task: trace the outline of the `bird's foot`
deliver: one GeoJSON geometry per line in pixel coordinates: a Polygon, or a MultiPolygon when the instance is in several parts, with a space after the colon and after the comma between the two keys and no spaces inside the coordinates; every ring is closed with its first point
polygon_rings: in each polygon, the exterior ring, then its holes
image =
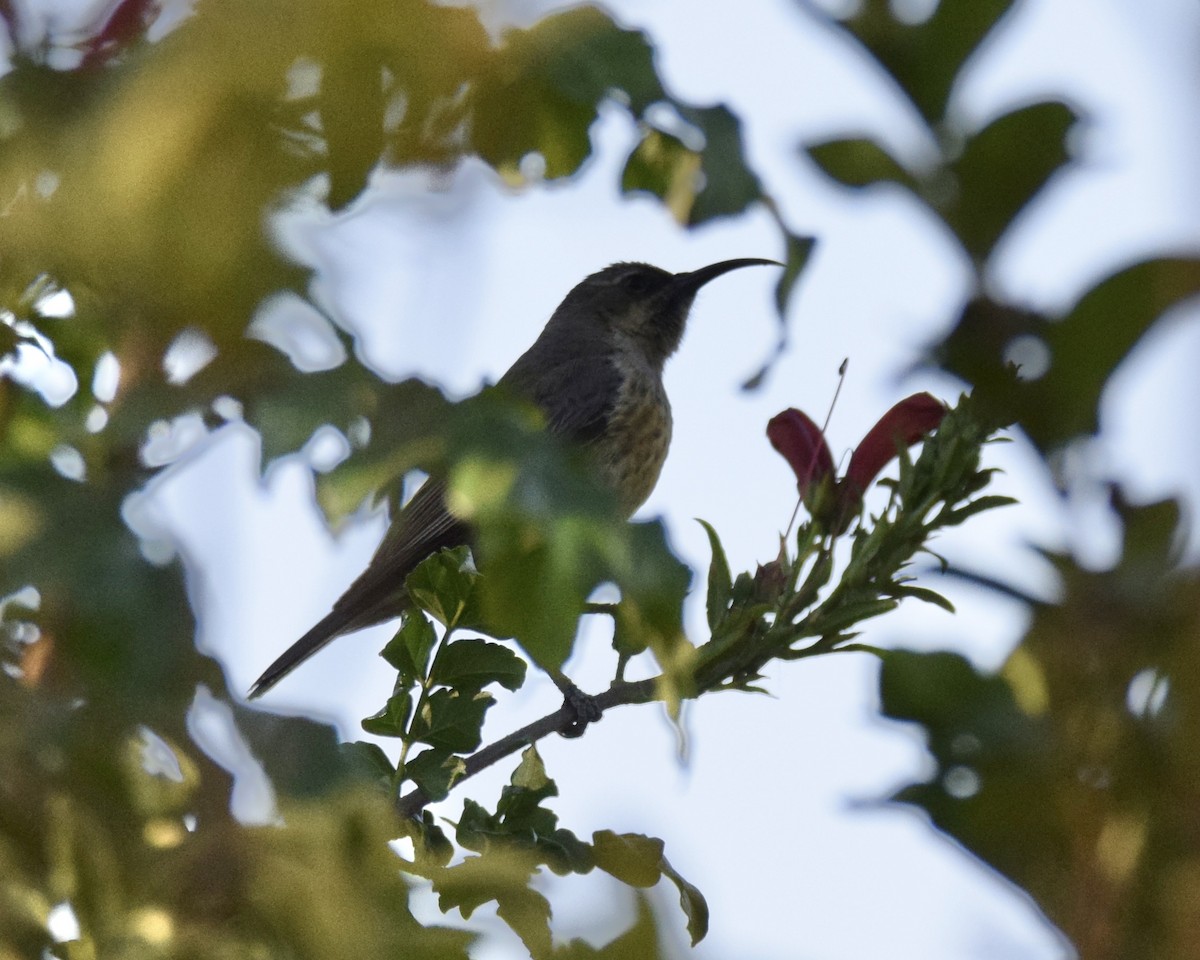
{"type": "Polygon", "coordinates": [[[564,707],[573,716],[559,730],[560,735],[567,738],[576,738],[582,735],[589,724],[602,718],[603,711],[592,696],[586,694],[564,675],[558,674],[554,679],[564,698],[564,707]]]}

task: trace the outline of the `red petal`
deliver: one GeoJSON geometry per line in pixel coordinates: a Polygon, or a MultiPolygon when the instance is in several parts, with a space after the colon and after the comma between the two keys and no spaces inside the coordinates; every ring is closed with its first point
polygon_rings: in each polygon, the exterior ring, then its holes
{"type": "Polygon", "coordinates": [[[813,486],[833,473],[833,461],[831,453],[821,430],[807,415],[791,407],[774,417],[768,423],[767,434],[774,448],[786,459],[796,475],[801,496],[806,497],[813,486]]]}
{"type": "Polygon", "coordinates": [[[912,445],[937,428],[946,414],[946,409],[942,403],[927,392],[912,395],[893,406],[870,430],[851,456],[845,479],[846,486],[854,495],[861,496],[879,473],[898,453],[901,448],[912,445]]]}
{"type": "Polygon", "coordinates": [[[144,33],[151,13],[156,5],[156,0],[120,0],[99,32],[83,45],[84,56],[80,66],[85,69],[97,66],[105,62],[144,33]]]}

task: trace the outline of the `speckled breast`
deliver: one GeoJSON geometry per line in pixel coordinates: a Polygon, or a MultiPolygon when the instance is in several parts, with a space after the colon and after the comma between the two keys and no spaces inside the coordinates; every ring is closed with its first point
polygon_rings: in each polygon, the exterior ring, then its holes
{"type": "Polygon", "coordinates": [[[650,370],[638,366],[624,369],[624,380],[604,437],[597,443],[599,464],[607,482],[617,491],[623,511],[628,516],[644,503],[656,485],[668,452],[672,429],[672,417],[669,403],[660,377],[650,370]]]}

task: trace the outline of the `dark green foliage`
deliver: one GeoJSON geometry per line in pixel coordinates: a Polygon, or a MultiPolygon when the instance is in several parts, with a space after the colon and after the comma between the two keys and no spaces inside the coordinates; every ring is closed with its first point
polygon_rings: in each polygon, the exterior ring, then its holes
{"type": "MultiPolygon", "coordinates": [[[[888,652],[855,641],[860,624],[908,598],[951,607],[910,575],[936,532],[1009,501],[989,493],[979,448],[997,426],[1013,422],[1047,459],[1097,430],[1100,397],[1115,370],[1164,314],[1200,290],[1195,258],[1148,259],[1099,281],[1060,319],[983,295],[997,245],[1070,167],[1077,112],[1052,94],[967,128],[953,97],[1012,0],[942,0],[923,24],[898,23],[887,0],[865,0],[842,26],[925,125],[930,159],[920,170],[895,160],[870,133],[805,147],[824,172],[851,189],[887,182],[919,199],[952,233],[975,272],[976,294],[929,358],[973,388],[913,459],[905,452],[879,515],[828,514],[814,495],[811,515],[755,573],[731,571],[715,529],[705,593],[709,638],[686,638],[681,610],[693,577],[671,553],[661,523],[624,525],[577,458],[542,433],[536,413],[490,396],[456,406],[428,383],[386,383],[359,361],[353,337],[309,299],[308,274],[278,250],[267,224],[298,193],[351,207],[379,169],[450,171],[466,157],[481,158],[509,183],[574,176],[586,167],[600,108],[618,104],[637,125],[619,187],[656,197],[681,226],[697,226],[762,205],[778,224],[785,266],[775,300],[785,314],[815,243],[790,229],[745,156],[742,119],[726,106],[686,104],[663,86],[651,38],[585,6],[491,39],[472,9],[411,0],[206,1],[155,43],[146,39],[154,5],[122,0],[96,35],[46,40],[79,46],[81,69],[50,69],[46,48],[18,49],[0,84],[0,359],[39,351],[71,366],[80,388],[56,408],[6,375],[0,377],[0,955],[52,956],[464,958],[472,936],[418,923],[407,908],[411,877],[432,883],[442,906],[467,916],[490,902],[535,958],[660,957],[656,925],[643,898],[631,928],[601,947],[553,941],[550,900],[531,881],[598,868],[639,889],[672,880],[694,943],[708,929],[705,899],[670,867],[659,839],[600,830],[581,842],[545,804],[558,792],[531,745],[553,722],[482,749],[489,706],[524,682],[527,664],[562,665],[596,586],[616,583],[615,641],[623,660],[650,649],[662,670],[654,682],[613,685],[609,706],[760,689],[766,664],[849,650],[880,655],[883,712],[925,729],[938,773],[896,794],[1028,892],[1089,960],[1191,957],[1200,920],[1197,873],[1198,575],[1175,556],[1181,518],[1172,503],[1133,508],[1113,491],[1125,543],[1111,570],[1082,569],[1069,555],[1050,555],[1062,584],[1060,600],[1033,604],[1031,629],[996,676],[955,655],[888,652]],[[184,561],[135,522],[139,497],[189,450],[147,455],[146,443],[184,417],[212,433],[240,419],[260,437],[263,467],[302,448],[326,424],[349,437],[350,456],[316,479],[317,497],[331,523],[380,498],[395,504],[410,470],[438,471],[477,530],[476,571],[465,547],[431,556],[407,581],[413,606],[382,655],[398,675],[391,697],[363,727],[399,745],[398,762],[373,744],[340,744],[328,725],[248,710],[228,690],[219,666],[196,651],[184,561]],[[313,315],[342,354],[314,373],[247,333],[257,312],[283,294],[313,315]],[[451,839],[423,804],[447,798],[485,764],[526,750],[493,810],[468,797],[451,839]],[[259,762],[275,797],[253,827],[231,813],[234,781],[258,772],[215,757],[200,717],[259,762]],[[210,347],[207,364],[172,380],[162,360],[181,339],[210,347]],[[53,904],[69,903],[81,925],[78,944],[53,944],[46,919],[53,904]],[[91,386],[110,353],[120,367],[115,394],[91,386]],[[55,291],[70,291],[75,313],[57,318],[42,308],[55,291]],[[1013,371],[1010,361],[1041,352],[1046,368],[1013,371]],[[413,841],[411,861],[388,849],[397,836],[413,841]]],[[[0,27],[20,41],[23,9],[0,1],[0,27]]]]}

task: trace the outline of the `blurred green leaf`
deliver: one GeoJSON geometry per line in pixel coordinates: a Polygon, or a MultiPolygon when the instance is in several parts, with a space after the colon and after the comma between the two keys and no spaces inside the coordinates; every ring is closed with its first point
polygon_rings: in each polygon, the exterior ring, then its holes
{"type": "Polygon", "coordinates": [[[854,188],[861,188],[883,182],[895,182],[915,193],[918,189],[918,181],[881,146],[872,139],[843,139],[830,141],[806,147],[807,152],[826,174],[843,185],[854,188]]]}
{"type": "Polygon", "coordinates": [[[785,317],[787,308],[801,275],[806,267],[817,242],[815,237],[795,234],[785,231],[786,254],[784,271],[777,286],[775,296],[776,306],[781,319],[785,317]]]}
{"type": "Polygon", "coordinates": [[[714,528],[704,520],[697,520],[703,527],[708,537],[712,554],[710,563],[707,587],[706,607],[709,628],[715,630],[728,611],[732,592],[732,579],[724,549],[714,528]]]}
{"type": "Polygon", "coordinates": [[[684,912],[691,943],[693,947],[707,935],[709,923],[709,909],[706,900],[700,890],[680,875],[664,858],[663,863],[663,875],[670,879],[678,888],[681,908],[684,912]]]}
{"type": "Polygon", "coordinates": [[[1096,431],[1099,397],[1114,370],[1165,311],[1200,291],[1200,261],[1188,259],[1149,260],[1124,269],[1103,280],[1084,295],[1065,318],[1056,320],[979,298],[966,306],[957,325],[938,350],[940,361],[948,369],[975,384],[981,401],[990,404],[1002,419],[1017,420],[1042,451],[1049,451],[1077,436],[1096,431]],[[1014,377],[1006,367],[1015,352],[1018,357],[1031,351],[1047,353],[1049,367],[1039,376],[1014,377]]]}
{"type": "Polygon", "coordinates": [[[445,912],[457,907],[466,919],[480,906],[494,901],[501,916],[518,934],[535,960],[548,956],[551,946],[549,925],[550,906],[545,897],[526,886],[533,867],[526,856],[512,849],[495,850],[484,856],[469,857],[459,864],[438,872],[434,882],[434,890],[438,895],[440,908],[445,912]]]}
{"type": "Polygon", "coordinates": [[[992,121],[984,129],[969,136],[962,153],[950,165],[949,174],[953,179],[953,188],[939,192],[944,199],[934,205],[971,255],[980,263],[984,262],[1001,236],[1053,175],[1068,162],[1067,138],[1078,119],[1075,112],[1061,102],[1043,102],[1015,110],[992,121]]]}
{"type": "Polygon", "coordinates": [[[1180,569],[1174,560],[1179,514],[1171,502],[1133,508],[1116,494],[1114,504],[1126,530],[1120,559],[1110,570],[1084,570],[1065,556],[1050,556],[1062,583],[1059,602],[1034,605],[1032,625],[997,677],[981,674],[955,654],[883,653],[881,700],[888,716],[922,723],[938,768],[933,779],[901,789],[896,799],[923,807],[938,826],[1025,889],[1083,955],[1132,957],[1184,956],[1195,911],[1179,907],[1200,889],[1184,865],[1194,858],[1189,811],[1200,801],[1200,766],[1188,743],[1200,713],[1200,656],[1194,641],[1199,621],[1200,580],[1194,568],[1180,569]],[[1179,887],[1155,882],[1163,876],[1175,877],[1179,887]]]}
{"type": "Polygon", "coordinates": [[[928,124],[933,125],[942,119],[953,87],[961,71],[995,25],[1013,4],[1013,0],[941,0],[926,21],[915,23],[900,22],[889,0],[863,0],[852,15],[841,22],[892,77],[909,98],[928,124]]]}
{"type": "Polygon", "coordinates": [[[693,226],[721,217],[740,214],[762,196],[762,189],[757,177],[745,162],[740,119],[723,104],[710,108],[678,107],[680,115],[704,134],[704,145],[700,153],[703,183],[689,212],[686,224],[693,226]]]}
{"type": "Polygon", "coordinates": [[[601,948],[593,947],[585,941],[577,939],[559,946],[555,954],[556,960],[644,960],[659,960],[664,954],[654,915],[646,897],[640,894],[637,898],[637,916],[633,925],[621,935],[601,948]]]}
{"type": "Polygon", "coordinates": [[[384,90],[383,51],[366,49],[353,58],[339,57],[331,59],[322,72],[320,87],[319,107],[326,148],[330,181],[328,204],[332,210],[338,210],[350,202],[365,188],[368,175],[383,154],[385,137],[384,126],[385,97],[384,90]]]}
{"type": "Polygon", "coordinates": [[[660,840],[637,834],[617,834],[607,829],[593,833],[593,848],[597,866],[627,884],[637,887],[650,887],[656,884],[662,876],[664,843],[660,840]]]}
{"type": "Polygon", "coordinates": [[[644,132],[641,140],[629,156],[622,173],[621,186],[623,194],[648,193],[659,198],[679,223],[687,224],[700,184],[702,159],[699,153],[688,148],[678,137],[649,126],[644,132]]]}
{"type": "Polygon", "coordinates": [[[511,691],[515,691],[523,684],[527,667],[525,662],[508,649],[498,644],[476,639],[466,639],[452,642],[440,651],[430,678],[432,682],[444,685],[463,692],[477,691],[492,683],[497,683],[511,691]]]}
{"type": "Polygon", "coordinates": [[[545,177],[555,179],[575,172],[591,152],[589,129],[598,114],[599,104],[615,90],[625,91],[636,111],[663,95],[653,68],[650,48],[641,32],[621,30],[603,13],[594,7],[581,7],[549,16],[528,30],[506,32],[500,51],[481,75],[473,98],[476,120],[472,130],[473,145],[484,159],[508,177],[520,179],[520,163],[528,154],[539,154],[545,161],[545,177]]]}

